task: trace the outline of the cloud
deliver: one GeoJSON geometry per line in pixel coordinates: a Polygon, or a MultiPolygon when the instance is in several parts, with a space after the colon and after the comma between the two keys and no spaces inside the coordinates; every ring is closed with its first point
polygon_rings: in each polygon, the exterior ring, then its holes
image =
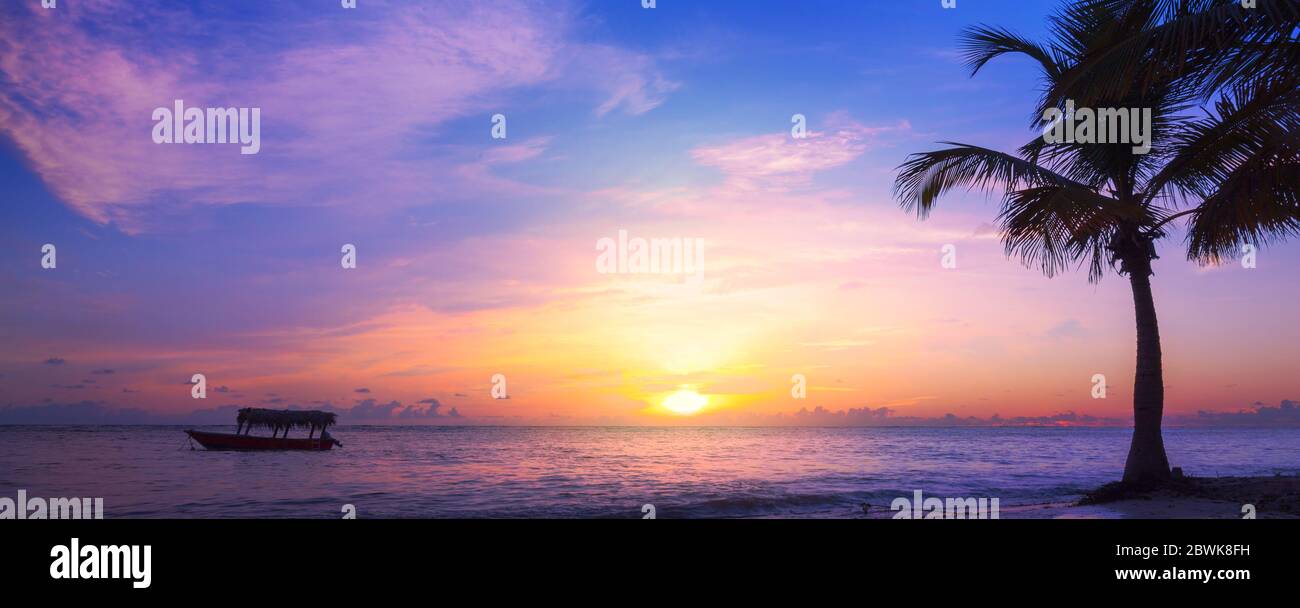
{"type": "Polygon", "coordinates": [[[481,158],[483,163],[488,166],[502,164],[518,163],[538,157],[545,151],[551,140],[549,137],[535,137],[516,144],[502,145],[493,147],[482,153],[481,158]]]}
{"type": "Polygon", "coordinates": [[[890,407],[871,408],[866,407],[832,411],[819,406],[812,410],[804,408],[791,415],[779,414],[773,416],[769,424],[780,425],[830,426],[908,426],[927,427],[1076,426],[1123,426],[1127,424],[1125,419],[1100,417],[1069,412],[1045,416],[1004,418],[996,414],[986,418],[971,416],[961,417],[951,413],[936,417],[924,417],[899,415],[890,407]]]}
{"type": "Polygon", "coordinates": [[[1267,427],[1273,428],[1282,427],[1291,428],[1300,427],[1300,402],[1293,400],[1282,400],[1276,408],[1256,402],[1254,410],[1242,410],[1235,412],[1223,412],[1199,411],[1195,417],[1188,416],[1176,417],[1175,421],[1191,426],[1267,427]]]}
{"type": "Polygon", "coordinates": [[[52,357],[43,361],[43,364],[48,365],[55,365],[53,366],[62,365],[65,363],[65,359],[57,357],[52,357]]]}
{"type": "MultiPolygon", "coordinates": [[[[1133,421],[1128,417],[1099,416],[1071,411],[1043,416],[1020,416],[1005,418],[997,414],[984,418],[972,416],[961,417],[951,413],[934,417],[898,415],[894,409],[887,407],[872,408],[866,407],[832,411],[819,406],[811,410],[804,408],[792,414],[781,413],[749,420],[749,423],[774,425],[838,426],[999,427],[1057,427],[1061,426],[1110,427],[1131,427],[1133,421]]],[[[1202,411],[1195,415],[1166,415],[1166,426],[1173,427],[1254,427],[1285,428],[1300,427],[1300,402],[1284,399],[1276,408],[1257,403],[1255,408],[1231,413],[1202,411]]]]}
{"type": "Polygon", "coordinates": [[[444,415],[438,412],[442,405],[437,399],[430,398],[417,402],[430,406],[425,410],[423,418],[448,418],[457,419],[462,417],[457,408],[453,407],[444,415]]]}
{"type": "MultiPolygon", "coordinates": [[[[455,120],[482,115],[484,138],[491,110],[509,106],[511,97],[543,85],[578,88],[601,96],[594,112],[602,116],[617,109],[637,115],[659,105],[675,86],[662,75],[651,56],[576,40],[574,29],[581,19],[563,6],[502,0],[480,2],[397,4],[380,19],[336,19],[292,13],[292,28],[275,18],[230,22],[218,12],[160,2],[72,3],[56,12],[27,5],[0,22],[0,76],[0,132],[12,138],[53,193],[85,217],[136,233],[166,226],[155,208],[246,203],[293,205],[383,204],[403,207],[482,192],[473,160],[427,143],[455,120]],[[155,144],[151,139],[152,111],[181,99],[190,107],[260,107],[263,144],[258,155],[240,155],[237,146],[155,144]],[[242,36],[212,38],[201,33],[234,27],[242,36]]],[[[539,147],[492,152],[516,155],[515,162],[536,157],[539,147]]]]}
{"type": "MultiPolygon", "coordinates": [[[[54,424],[147,425],[233,425],[241,405],[226,405],[176,414],[155,412],[131,407],[120,407],[104,401],[84,400],[75,402],[59,403],[55,402],[39,405],[11,405],[0,407],[0,424],[54,424]]],[[[464,417],[454,408],[445,413],[440,412],[441,404],[435,399],[426,399],[413,406],[405,406],[399,401],[380,403],[368,399],[349,409],[340,409],[326,402],[313,408],[339,413],[342,423],[392,424],[436,420],[458,420],[464,417]]],[[[287,409],[306,409],[290,405],[287,409]]]]}
{"type": "Polygon", "coordinates": [[[348,411],[348,416],[351,421],[379,421],[391,419],[394,412],[402,408],[401,403],[395,400],[385,404],[380,404],[373,399],[367,399],[362,401],[348,411]]]}
{"type": "Polygon", "coordinates": [[[98,369],[96,370],[92,370],[91,373],[97,375],[111,375],[115,373],[115,370],[111,369],[98,369]]]}
{"type": "Polygon", "coordinates": [[[576,73],[599,79],[593,84],[603,89],[607,97],[595,110],[596,116],[602,117],[618,109],[630,115],[642,115],[664,103],[670,93],[677,90],[681,85],[668,79],[658,70],[650,57],[603,45],[587,45],[575,61],[576,73]]]}
{"type": "Polygon", "coordinates": [[[367,387],[363,387],[354,389],[355,394],[356,393],[369,393],[372,391],[367,387]]]}
{"type": "Polygon", "coordinates": [[[341,413],[344,417],[344,421],[350,423],[393,423],[399,421],[415,421],[445,418],[461,418],[460,414],[453,408],[447,415],[439,412],[441,405],[437,399],[431,398],[419,401],[416,405],[406,406],[396,400],[381,404],[372,399],[364,400],[349,410],[341,413]]]}
{"type": "Polygon", "coordinates": [[[1066,319],[1049,329],[1046,333],[1047,337],[1058,339],[1079,337],[1086,336],[1088,333],[1077,319],[1066,319]]]}
{"type": "Polygon", "coordinates": [[[730,185],[749,190],[796,187],[809,185],[813,174],[845,165],[861,156],[881,133],[911,129],[905,121],[891,127],[867,127],[840,115],[833,115],[826,131],[808,131],[805,138],[795,139],[789,131],[749,137],[718,145],[697,147],[691,151],[691,158],[700,165],[717,168],[725,174],[730,185]]]}
{"type": "MultiPolygon", "coordinates": [[[[409,407],[403,410],[399,414],[399,418],[408,419],[426,419],[444,417],[439,411],[441,404],[437,399],[431,398],[419,401],[418,403],[427,406],[423,408],[409,407]]],[[[453,409],[450,417],[460,417],[453,409]]]]}
{"type": "Polygon", "coordinates": [[[77,402],[19,406],[10,405],[0,408],[0,424],[50,424],[87,425],[91,424],[108,425],[157,425],[192,424],[196,425],[233,424],[239,406],[222,406],[211,409],[198,410],[183,414],[162,414],[135,408],[121,408],[102,401],[86,400],[77,402]]]}
{"type": "MultiPolygon", "coordinates": [[[[819,406],[812,409],[803,408],[793,413],[759,414],[739,412],[707,414],[690,419],[692,424],[738,424],[764,426],[900,427],[1131,427],[1131,418],[1098,416],[1070,411],[1044,416],[1020,416],[1005,418],[995,414],[986,418],[948,413],[942,416],[902,416],[890,407],[867,407],[830,410],[819,406]]],[[[232,425],[240,405],[225,405],[178,414],[160,413],[93,400],[61,403],[48,399],[41,405],[11,405],[0,407],[0,424],[53,424],[232,425]]],[[[396,424],[435,420],[460,423],[579,424],[628,423],[624,420],[588,419],[552,416],[548,419],[511,419],[496,417],[466,418],[454,407],[442,414],[442,405],[436,398],[428,398],[408,407],[395,400],[383,404],[369,398],[348,409],[340,409],[327,402],[319,402],[313,409],[337,412],[343,424],[396,424]]],[[[1229,427],[1300,428],[1300,401],[1282,400],[1278,406],[1257,405],[1234,412],[1199,411],[1196,415],[1171,415],[1166,417],[1167,427],[1229,427]]]]}

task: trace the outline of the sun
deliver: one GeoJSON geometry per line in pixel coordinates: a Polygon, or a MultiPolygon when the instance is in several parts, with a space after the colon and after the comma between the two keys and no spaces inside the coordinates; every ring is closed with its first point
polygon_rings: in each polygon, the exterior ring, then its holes
{"type": "Polygon", "coordinates": [[[700,394],[693,390],[686,388],[682,388],[666,397],[662,403],[665,408],[674,413],[682,415],[689,415],[699,412],[708,402],[708,397],[700,394]]]}

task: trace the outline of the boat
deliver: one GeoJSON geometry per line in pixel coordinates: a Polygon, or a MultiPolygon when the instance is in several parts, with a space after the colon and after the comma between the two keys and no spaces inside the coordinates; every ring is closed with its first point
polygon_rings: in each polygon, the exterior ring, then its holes
{"type": "Polygon", "coordinates": [[[207,450],[299,450],[322,451],[329,450],[336,445],[341,448],[342,444],[328,433],[327,428],[336,423],[336,413],[313,410],[276,410],[260,408],[241,408],[238,412],[236,433],[216,433],[190,429],[185,431],[188,436],[207,450]],[[288,438],[288,432],[294,428],[309,428],[308,438],[288,438]],[[255,427],[271,429],[271,437],[252,435],[251,431],[255,427]]]}

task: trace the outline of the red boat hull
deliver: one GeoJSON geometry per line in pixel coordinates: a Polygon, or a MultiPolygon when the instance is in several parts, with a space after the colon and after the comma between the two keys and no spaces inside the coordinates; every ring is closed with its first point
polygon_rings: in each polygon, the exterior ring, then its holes
{"type": "Polygon", "coordinates": [[[310,438],[299,438],[271,437],[207,432],[187,430],[186,433],[195,441],[208,450],[300,450],[323,451],[330,450],[335,443],[332,438],[324,439],[318,437],[310,438]]]}

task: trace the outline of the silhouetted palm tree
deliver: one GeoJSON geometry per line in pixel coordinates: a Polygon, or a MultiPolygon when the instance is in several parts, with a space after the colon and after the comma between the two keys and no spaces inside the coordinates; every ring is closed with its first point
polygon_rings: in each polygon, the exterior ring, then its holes
{"type": "Polygon", "coordinates": [[[1088,264],[1090,281],[1099,281],[1108,267],[1129,278],[1136,311],[1137,351],[1134,390],[1134,431],[1123,478],[1125,482],[1164,480],[1170,473],[1161,434],[1164,393],[1160,340],[1150,280],[1155,244],[1178,219],[1185,223],[1187,258],[1206,265],[1238,255],[1246,244],[1257,246],[1300,233],[1300,48],[1300,7],[1296,0],[1259,0],[1254,8],[1245,8],[1239,0],[1083,0],[1066,5],[1050,19],[1050,41],[1042,45],[1000,28],[981,26],[963,32],[964,57],[974,76],[989,60],[1007,53],[1026,55],[1040,65],[1045,86],[1032,120],[1036,131],[1051,126],[1044,114],[1074,108],[1151,108],[1151,152],[1138,155],[1131,143],[1048,143],[1038,136],[1014,154],[945,141],[949,148],[911,155],[900,168],[894,191],[902,206],[924,218],[943,194],[956,187],[1004,192],[998,222],[1006,252],[1050,275],[1088,264]]]}

